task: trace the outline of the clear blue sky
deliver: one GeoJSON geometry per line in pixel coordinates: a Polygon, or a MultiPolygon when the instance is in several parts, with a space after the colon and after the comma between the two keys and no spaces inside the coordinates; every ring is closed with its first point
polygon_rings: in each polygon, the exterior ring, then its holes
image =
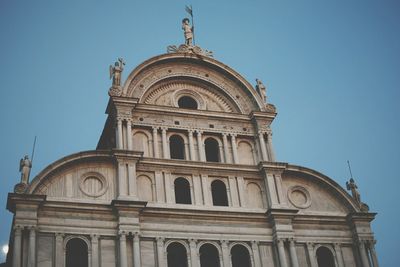
{"type": "Polygon", "coordinates": [[[18,166],[20,157],[31,152],[34,135],[38,135],[38,140],[32,176],[60,157],[79,151],[95,148],[106,118],[104,113],[108,99],[107,91],[110,85],[108,67],[118,57],[124,57],[127,63],[125,75],[136,66],[148,58],[165,52],[168,45],[182,43],[183,37],[180,26],[185,4],[194,4],[197,44],[215,52],[215,58],[234,68],[252,83],[258,78],[268,85],[269,100],[277,106],[278,115],[273,125],[275,148],[278,160],[312,168],[329,176],[343,186],[349,177],[346,160],[351,160],[354,175],[364,201],[379,215],[373,224],[381,266],[396,267],[400,261],[398,250],[400,212],[397,203],[399,181],[397,167],[399,163],[400,97],[400,2],[387,0],[375,1],[364,0],[308,1],[157,1],[29,1],[1,0],[0,5],[0,52],[2,63],[0,67],[1,104],[0,109],[1,136],[0,185],[0,245],[8,243],[12,215],[5,209],[7,194],[19,180],[18,166]]]}

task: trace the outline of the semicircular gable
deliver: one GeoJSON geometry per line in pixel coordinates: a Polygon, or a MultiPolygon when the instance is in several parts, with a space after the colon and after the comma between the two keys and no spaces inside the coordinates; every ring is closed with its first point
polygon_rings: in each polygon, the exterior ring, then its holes
{"type": "Polygon", "coordinates": [[[139,102],[148,104],[169,106],[178,107],[178,100],[184,96],[188,96],[194,99],[198,104],[198,109],[203,110],[240,113],[244,112],[240,108],[239,103],[230,99],[230,96],[225,95],[224,91],[220,90],[211,84],[207,86],[205,83],[197,82],[181,79],[172,79],[170,80],[164,80],[154,85],[148,89],[139,102]]]}
{"type": "MultiPolygon", "coordinates": [[[[155,57],[144,62],[131,72],[126,81],[123,88],[123,96],[135,98],[139,99],[139,103],[154,103],[155,95],[168,92],[168,81],[181,79],[180,85],[190,86],[193,91],[201,94],[209,98],[216,97],[216,107],[219,112],[218,108],[230,108],[228,112],[239,112],[244,114],[248,114],[253,111],[265,111],[265,104],[254,88],[239,74],[227,66],[211,58],[205,57],[200,58],[194,55],[174,53],[155,57]]],[[[178,86],[172,82],[171,86],[178,86]]]]}
{"type": "Polygon", "coordinates": [[[291,165],[289,165],[282,176],[285,193],[288,199],[288,204],[294,208],[299,209],[301,213],[327,213],[348,214],[349,212],[360,211],[360,210],[350,195],[338,184],[330,178],[314,170],[303,167],[291,165]]]}
{"type": "Polygon", "coordinates": [[[115,193],[114,191],[115,187],[114,185],[115,175],[111,157],[109,153],[105,151],[86,151],[73,154],[62,158],[49,165],[32,180],[27,190],[27,194],[42,194],[57,197],[85,198],[94,199],[112,199],[115,193]]]}

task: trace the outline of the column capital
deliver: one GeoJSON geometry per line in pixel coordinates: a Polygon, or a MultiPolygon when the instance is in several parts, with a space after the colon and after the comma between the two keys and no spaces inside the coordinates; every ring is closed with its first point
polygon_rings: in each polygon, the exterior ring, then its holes
{"type": "Polygon", "coordinates": [[[30,232],[35,231],[37,230],[37,226],[33,225],[30,225],[26,227],[30,232]]]}
{"type": "Polygon", "coordinates": [[[251,243],[252,249],[257,249],[257,247],[259,243],[260,242],[256,240],[252,240],[251,243]]]}
{"type": "Polygon", "coordinates": [[[138,241],[140,238],[140,233],[138,232],[134,232],[133,235],[134,241],[138,241]]]}
{"type": "Polygon", "coordinates": [[[260,130],[256,133],[259,135],[263,135],[266,134],[266,131],[264,130],[260,130]]]}
{"type": "Polygon", "coordinates": [[[284,238],[277,238],[273,241],[278,245],[284,245],[284,242],[288,239],[284,238]]]}
{"type": "Polygon", "coordinates": [[[313,248],[315,244],[312,242],[306,242],[306,246],[309,248],[313,248]]]}
{"type": "Polygon", "coordinates": [[[195,129],[194,131],[199,135],[201,135],[203,132],[203,130],[195,129]]]}
{"type": "Polygon", "coordinates": [[[191,128],[187,129],[187,130],[189,134],[192,134],[196,131],[194,129],[191,128]]]}
{"type": "Polygon", "coordinates": [[[288,238],[288,240],[290,244],[290,245],[294,245],[296,241],[295,238],[291,237],[292,238],[288,238]]]}
{"type": "Polygon", "coordinates": [[[223,137],[227,137],[229,134],[230,133],[223,132],[221,133],[223,137]]]}
{"type": "Polygon", "coordinates": [[[238,135],[235,133],[230,133],[229,135],[233,138],[234,138],[238,135]]]}
{"type": "Polygon", "coordinates": [[[157,126],[152,126],[153,131],[159,131],[157,130],[161,127],[157,126]]]}
{"type": "Polygon", "coordinates": [[[121,238],[126,238],[127,232],[124,230],[119,230],[118,232],[118,236],[121,238]]]}
{"type": "Polygon", "coordinates": [[[229,240],[220,240],[221,246],[228,246],[229,242],[229,240]]]}
{"type": "Polygon", "coordinates": [[[60,232],[56,232],[55,235],[56,239],[59,238],[64,238],[65,234],[60,232]]]}
{"type": "Polygon", "coordinates": [[[163,243],[165,239],[164,237],[157,237],[155,238],[158,245],[158,243],[163,243]]]}
{"type": "Polygon", "coordinates": [[[15,232],[20,231],[22,231],[24,227],[21,225],[15,225],[13,228],[13,229],[15,232]]]}
{"type": "Polygon", "coordinates": [[[168,129],[168,127],[166,126],[162,126],[159,128],[163,131],[167,131],[168,129]]]}
{"type": "Polygon", "coordinates": [[[91,234],[90,237],[92,242],[98,242],[99,236],[98,234],[91,234]]]}

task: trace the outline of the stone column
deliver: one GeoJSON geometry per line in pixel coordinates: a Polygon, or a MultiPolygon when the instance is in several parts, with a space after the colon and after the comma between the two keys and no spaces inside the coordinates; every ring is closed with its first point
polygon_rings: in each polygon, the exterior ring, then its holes
{"type": "Polygon", "coordinates": [[[288,267],[286,259],[284,244],[284,240],[282,239],[277,239],[276,242],[278,250],[280,265],[280,267],[288,267]]]}
{"type": "Polygon", "coordinates": [[[199,156],[199,161],[205,161],[205,156],[203,147],[202,132],[203,131],[197,130],[196,129],[197,135],[197,140],[199,156]]]}
{"type": "Polygon", "coordinates": [[[134,260],[133,258],[134,266],[135,267],[141,267],[140,248],[140,236],[138,232],[135,232],[133,238],[133,254],[134,260]]]}
{"type": "Polygon", "coordinates": [[[191,267],[199,267],[199,259],[197,251],[197,240],[193,239],[189,239],[190,254],[191,262],[191,267]]]}
{"type": "Polygon", "coordinates": [[[360,254],[363,267],[370,267],[369,261],[365,245],[365,241],[363,240],[359,240],[359,242],[358,242],[360,254]]]}
{"type": "Polygon", "coordinates": [[[128,150],[132,150],[133,149],[132,144],[132,123],[130,119],[128,119],[127,122],[127,148],[128,150]]]}
{"type": "Polygon", "coordinates": [[[99,267],[99,255],[98,250],[99,248],[98,235],[94,234],[90,236],[92,237],[91,238],[92,258],[92,263],[91,267],[99,267]]]}
{"type": "Polygon", "coordinates": [[[30,226],[32,227],[29,227],[29,239],[28,258],[28,262],[27,266],[30,267],[35,267],[36,265],[36,229],[34,226],[30,226]]]}
{"type": "Polygon", "coordinates": [[[55,236],[55,266],[60,266],[60,267],[64,266],[63,251],[63,241],[64,235],[61,233],[56,233],[55,236]]]}
{"type": "Polygon", "coordinates": [[[225,163],[230,163],[229,160],[229,149],[228,144],[227,133],[222,133],[223,142],[224,154],[225,159],[225,163]]]}
{"type": "Polygon", "coordinates": [[[160,237],[158,237],[156,238],[157,248],[157,257],[158,267],[163,267],[165,266],[164,259],[164,238],[160,237]]]}
{"type": "Polygon", "coordinates": [[[264,137],[264,132],[261,132],[261,130],[258,134],[259,142],[261,150],[262,161],[268,161],[268,156],[265,142],[264,137]]]}
{"type": "Polygon", "coordinates": [[[260,255],[259,252],[258,241],[252,241],[251,243],[253,255],[254,261],[254,267],[261,267],[260,255]]]}
{"type": "Polygon", "coordinates": [[[230,267],[231,265],[230,253],[228,245],[228,241],[226,240],[222,240],[221,243],[222,252],[223,262],[223,267],[230,267]]]}
{"type": "Polygon", "coordinates": [[[268,131],[267,134],[267,140],[269,155],[269,160],[272,161],[276,161],[275,156],[275,155],[272,143],[272,131],[268,131]]]}
{"type": "Polygon", "coordinates": [[[371,240],[369,243],[369,248],[370,252],[373,265],[373,267],[379,267],[379,265],[375,249],[375,245],[376,241],[375,240],[371,240]]]}
{"type": "Polygon", "coordinates": [[[167,129],[166,127],[163,127],[161,128],[162,132],[162,142],[163,154],[163,158],[168,159],[169,157],[168,153],[168,149],[166,133],[167,129]]]}
{"type": "Polygon", "coordinates": [[[299,267],[297,255],[295,244],[295,242],[293,238],[292,237],[289,241],[289,248],[291,263],[292,263],[292,267],[299,267]]]}
{"type": "Polygon", "coordinates": [[[231,135],[232,155],[233,153],[233,163],[238,164],[239,162],[237,151],[236,136],[236,134],[229,134],[231,135]]]}
{"type": "Polygon", "coordinates": [[[21,257],[22,233],[22,227],[18,225],[17,224],[14,228],[14,233],[13,252],[13,260],[12,258],[13,267],[21,267],[21,257]]]}
{"type": "Polygon", "coordinates": [[[122,120],[121,118],[117,118],[117,148],[119,149],[123,149],[123,141],[122,124],[122,120]]]}
{"type": "Polygon", "coordinates": [[[219,145],[218,147],[220,162],[222,163],[226,163],[223,150],[223,146],[219,145]]]}
{"type": "Polygon", "coordinates": [[[308,242],[306,243],[308,255],[310,263],[310,266],[313,267],[317,267],[317,264],[314,252],[314,244],[310,242],[308,242]]]}
{"type": "Polygon", "coordinates": [[[158,140],[158,127],[154,127],[152,128],[153,130],[153,154],[154,158],[159,158],[158,140]]]}
{"type": "Polygon", "coordinates": [[[334,248],[336,255],[338,266],[339,267],[344,267],[343,257],[342,254],[341,247],[339,243],[334,243],[334,248]]]}
{"type": "Polygon", "coordinates": [[[190,160],[194,161],[195,159],[194,141],[193,138],[193,130],[189,129],[191,130],[188,130],[189,147],[190,156],[190,160]]]}
{"type": "Polygon", "coordinates": [[[119,243],[120,263],[120,267],[128,267],[127,260],[127,254],[126,237],[126,233],[125,231],[121,231],[119,234],[119,243]]]}
{"type": "Polygon", "coordinates": [[[310,266],[313,267],[318,267],[317,264],[314,252],[314,244],[310,242],[308,242],[306,243],[308,255],[310,263],[310,266]]]}

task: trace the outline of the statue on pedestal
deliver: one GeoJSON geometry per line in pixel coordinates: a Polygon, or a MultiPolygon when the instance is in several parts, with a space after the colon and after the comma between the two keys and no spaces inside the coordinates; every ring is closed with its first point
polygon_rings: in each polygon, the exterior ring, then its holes
{"type": "Polygon", "coordinates": [[[125,62],[124,61],[122,58],[118,58],[118,61],[115,62],[114,66],[110,65],[109,69],[110,73],[110,79],[113,78],[113,82],[111,86],[116,87],[121,85],[121,80],[122,72],[124,69],[125,62]]]}
{"type": "Polygon", "coordinates": [[[111,88],[109,90],[109,95],[112,96],[120,96],[122,93],[121,87],[121,83],[122,71],[123,73],[125,63],[123,59],[122,58],[118,58],[118,61],[115,62],[114,66],[110,65],[109,69],[110,73],[110,79],[112,78],[113,80],[111,88]]]}
{"type": "Polygon", "coordinates": [[[29,183],[29,179],[30,171],[32,167],[32,164],[28,156],[29,155],[25,155],[25,157],[21,159],[20,160],[20,166],[19,170],[21,173],[21,183],[27,184],[29,183]]]}
{"type": "Polygon", "coordinates": [[[260,81],[262,80],[256,79],[256,89],[259,94],[263,100],[264,103],[266,104],[267,101],[266,88],[262,82],[260,81]]]}
{"type": "Polygon", "coordinates": [[[190,20],[188,18],[184,18],[182,21],[182,29],[184,30],[185,44],[189,46],[193,46],[193,35],[194,27],[192,26],[190,26],[190,20]]]}
{"type": "Polygon", "coordinates": [[[368,212],[369,210],[369,209],[368,205],[362,202],[361,201],[361,197],[356,184],[353,178],[349,178],[351,179],[347,182],[346,181],[346,186],[347,190],[350,190],[354,199],[359,206],[362,212],[368,212]]]}

